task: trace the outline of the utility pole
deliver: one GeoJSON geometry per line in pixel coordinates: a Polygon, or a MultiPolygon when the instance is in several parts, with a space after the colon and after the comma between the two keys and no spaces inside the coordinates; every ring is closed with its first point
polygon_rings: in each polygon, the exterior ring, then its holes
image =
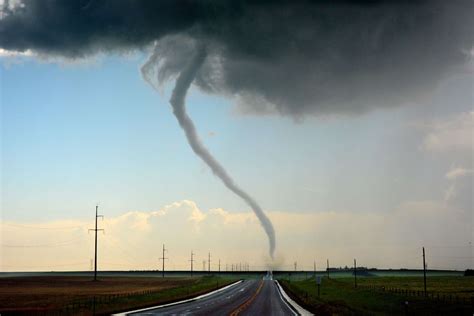
{"type": "Polygon", "coordinates": [[[354,257],[354,283],[356,289],[357,287],[357,271],[356,260],[354,257]]]}
{"type": "Polygon", "coordinates": [[[220,274],[221,264],[220,259],[219,258],[218,271],[220,274]]]}
{"type": "Polygon", "coordinates": [[[226,262],[226,272],[228,272],[228,264],[226,262]]]}
{"type": "Polygon", "coordinates": [[[295,261],[294,264],[294,270],[296,273],[297,269],[297,261],[295,261]]]}
{"type": "Polygon", "coordinates": [[[317,275],[316,274],[316,261],[313,261],[313,276],[317,275]]]}
{"type": "Polygon", "coordinates": [[[327,258],[327,277],[329,280],[329,261],[327,258]]]}
{"type": "Polygon", "coordinates": [[[426,278],[426,268],[425,253],[425,249],[424,247],[422,248],[423,252],[423,266],[424,282],[424,294],[426,297],[427,293],[426,278]]]}
{"type": "Polygon", "coordinates": [[[94,281],[97,281],[97,257],[98,245],[98,241],[97,232],[100,231],[105,231],[102,229],[98,229],[98,225],[97,220],[100,216],[103,220],[103,215],[98,215],[98,205],[96,205],[95,220],[95,229],[89,229],[89,231],[94,231],[95,233],[95,246],[94,273],[94,281]]]}
{"type": "Polygon", "coordinates": [[[191,253],[191,259],[189,260],[191,264],[191,278],[193,275],[193,270],[194,254],[192,250],[191,253]]]}
{"type": "Polygon", "coordinates": [[[202,264],[203,262],[203,271],[207,270],[206,269],[206,260],[203,260],[202,264]]]}
{"type": "Polygon", "coordinates": [[[208,272],[210,275],[211,267],[211,255],[209,251],[208,256],[208,272]]]}
{"type": "Polygon", "coordinates": [[[165,251],[167,251],[167,249],[165,249],[165,244],[163,244],[162,253],[162,257],[160,258],[162,261],[162,276],[164,279],[165,267],[165,260],[169,258],[166,258],[165,255],[165,251]]]}

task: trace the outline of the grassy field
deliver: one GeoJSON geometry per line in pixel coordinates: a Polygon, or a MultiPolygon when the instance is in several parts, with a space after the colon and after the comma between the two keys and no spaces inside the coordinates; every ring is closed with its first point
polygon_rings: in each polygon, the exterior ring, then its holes
{"type": "Polygon", "coordinates": [[[17,314],[29,314],[46,311],[60,311],[65,313],[85,315],[91,314],[94,310],[98,314],[102,314],[144,307],[187,298],[210,291],[234,281],[233,279],[210,276],[193,278],[163,278],[127,277],[104,277],[95,283],[88,277],[59,277],[30,277],[0,278],[0,314],[12,313],[17,314]]]}
{"type": "Polygon", "coordinates": [[[282,284],[295,299],[319,315],[388,315],[432,315],[436,314],[449,315],[474,315],[471,299],[474,295],[474,278],[461,276],[449,277],[428,277],[427,288],[430,296],[427,300],[423,295],[423,277],[367,277],[358,279],[358,289],[354,288],[354,277],[331,279],[323,278],[320,291],[320,297],[318,298],[315,279],[293,281],[286,279],[280,280],[282,284]]]}

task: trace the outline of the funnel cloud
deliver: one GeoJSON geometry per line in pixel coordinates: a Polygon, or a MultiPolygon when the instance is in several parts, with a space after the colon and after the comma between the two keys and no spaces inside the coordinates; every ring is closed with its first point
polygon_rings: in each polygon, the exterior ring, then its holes
{"type": "MultiPolygon", "coordinates": [[[[251,196],[235,184],[233,180],[226,171],[204,146],[200,140],[193,122],[186,112],[185,101],[186,94],[198,71],[206,58],[206,48],[200,45],[195,51],[194,56],[191,57],[177,79],[170,101],[175,116],[179,124],[185,133],[188,142],[195,154],[199,156],[211,169],[216,176],[223,182],[226,187],[246,202],[252,209],[259,220],[268,237],[269,243],[269,254],[273,260],[275,248],[275,232],[272,224],[259,205],[251,196]]],[[[145,80],[155,87],[153,83],[154,79],[149,77],[154,67],[160,64],[160,50],[158,45],[148,61],[142,68],[142,73],[145,80]]]]}

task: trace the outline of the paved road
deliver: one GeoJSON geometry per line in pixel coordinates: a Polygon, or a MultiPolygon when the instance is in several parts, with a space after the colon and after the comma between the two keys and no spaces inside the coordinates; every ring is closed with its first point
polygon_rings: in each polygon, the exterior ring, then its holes
{"type": "Polygon", "coordinates": [[[148,310],[130,314],[127,315],[204,315],[208,316],[213,315],[229,315],[233,316],[242,315],[297,315],[288,305],[283,299],[274,280],[246,280],[225,290],[195,301],[185,303],[172,306],[148,310]]]}

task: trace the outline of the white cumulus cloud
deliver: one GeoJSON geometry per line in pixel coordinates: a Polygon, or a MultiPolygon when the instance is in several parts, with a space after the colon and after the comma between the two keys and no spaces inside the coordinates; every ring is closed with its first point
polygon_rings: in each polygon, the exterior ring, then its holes
{"type": "MultiPolygon", "coordinates": [[[[316,212],[267,212],[278,232],[278,247],[273,267],[279,269],[291,269],[295,260],[301,268],[312,269],[313,260],[320,264],[328,258],[333,266],[345,266],[356,256],[362,265],[380,267],[419,267],[419,248],[425,246],[429,252],[430,267],[461,269],[473,264],[467,255],[471,239],[472,225],[467,212],[452,207],[442,201],[410,201],[402,204],[396,209],[379,212],[320,211],[316,212]]],[[[236,212],[219,208],[202,211],[194,201],[182,200],[167,205],[157,210],[143,211],[132,211],[116,216],[107,216],[107,211],[102,209],[106,216],[98,225],[106,231],[99,234],[99,269],[159,269],[158,260],[163,243],[169,251],[167,269],[189,269],[189,254],[192,249],[198,261],[206,260],[209,251],[214,259],[213,266],[221,259],[222,269],[241,262],[248,262],[252,268],[265,269],[270,264],[267,253],[266,238],[255,215],[249,211],[236,212]]],[[[93,256],[94,234],[87,229],[95,227],[93,221],[67,220],[38,223],[1,222],[0,271],[28,270],[89,270],[93,256]]]]}

